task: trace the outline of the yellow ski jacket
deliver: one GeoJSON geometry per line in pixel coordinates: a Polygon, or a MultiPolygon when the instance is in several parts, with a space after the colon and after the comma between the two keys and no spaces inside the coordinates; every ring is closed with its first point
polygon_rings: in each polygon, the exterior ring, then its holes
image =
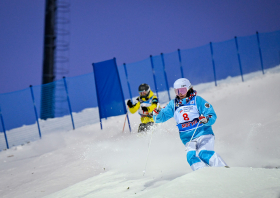
{"type": "Polygon", "coordinates": [[[136,100],[138,101],[133,107],[129,108],[129,111],[133,114],[138,111],[141,117],[141,123],[143,123],[154,122],[152,114],[153,110],[157,107],[158,100],[156,95],[150,90],[149,96],[145,98],[140,98],[139,96],[136,100]],[[147,107],[148,111],[143,111],[141,107],[147,107]]]}

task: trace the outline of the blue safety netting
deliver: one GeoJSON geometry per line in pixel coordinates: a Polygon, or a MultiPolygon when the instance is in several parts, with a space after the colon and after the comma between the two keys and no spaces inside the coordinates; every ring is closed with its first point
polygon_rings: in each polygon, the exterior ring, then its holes
{"type": "Polygon", "coordinates": [[[62,79],[57,81],[50,83],[33,87],[35,102],[37,109],[39,119],[39,123],[41,128],[42,136],[48,133],[57,132],[64,130],[69,130],[73,129],[69,110],[67,101],[67,97],[64,83],[62,79]]]}
{"type": "Polygon", "coordinates": [[[130,85],[132,96],[133,97],[139,96],[138,89],[139,85],[143,83],[145,83],[149,85],[154,93],[156,93],[155,84],[154,85],[153,73],[150,58],[143,60],[138,62],[132,63],[126,65],[127,70],[127,74],[130,85]]]}
{"type": "Polygon", "coordinates": [[[260,45],[262,54],[264,69],[268,69],[280,64],[280,31],[275,31],[277,32],[265,33],[259,33],[260,41],[260,45]]]}
{"type": "Polygon", "coordinates": [[[75,127],[79,127],[99,122],[98,106],[97,102],[96,91],[93,73],[83,75],[74,77],[66,78],[67,85],[69,94],[69,98],[73,114],[74,124],[75,122],[75,127]]]}
{"type": "Polygon", "coordinates": [[[129,93],[132,91],[130,90],[129,92],[129,88],[131,86],[130,83],[126,77],[125,68],[126,67],[128,66],[121,65],[119,67],[118,65],[118,70],[121,82],[122,88],[124,94],[124,98],[127,99],[132,99],[133,96],[129,94],[131,94],[133,93],[129,93]],[[128,85],[129,83],[129,86],[128,85]]]}
{"type": "Polygon", "coordinates": [[[163,56],[159,55],[160,56],[155,56],[151,57],[152,62],[154,70],[155,75],[156,87],[157,85],[156,90],[158,97],[159,102],[164,103],[164,102],[168,102],[171,98],[169,96],[169,88],[168,81],[166,75],[165,69],[164,60],[163,56]],[[167,90],[167,94],[166,92],[163,92],[167,90]]]}
{"type": "Polygon", "coordinates": [[[213,82],[214,80],[214,75],[212,61],[211,55],[210,44],[203,46],[197,48],[184,50],[181,50],[181,55],[184,78],[185,78],[189,79],[192,84],[194,85],[202,83],[213,82]]]}
{"type": "MultiPolygon", "coordinates": [[[[262,70],[260,58],[259,47],[258,48],[257,36],[255,35],[251,35],[253,36],[240,37],[236,38],[237,40],[240,57],[241,62],[242,72],[244,74],[246,74],[262,70]]],[[[246,80],[246,78],[243,79],[246,80]]]]}
{"type": "Polygon", "coordinates": [[[159,54],[159,56],[153,56],[152,59],[154,68],[156,83],[157,87],[156,88],[158,92],[164,91],[168,89],[168,87],[165,80],[163,64],[162,58],[159,54]]]}
{"type": "Polygon", "coordinates": [[[224,78],[230,77],[228,76],[233,77],[241,75],[240,68],[238,61],[237,50],[236,45],[234,39],[225,42],[213,43],[213,58],[215,63],[216,79],[217,80],[226,79],[224,78]]]}
{"type": "Polygon", "coordinates": [[[67,86],[68,86],[69,96],[73,112],[80,112],[85,109],[87,108],[91,108],[96,107],[98,106],[97,102],[95,85],[93,73],[83,75],[74,77],[66,78],[67,86]]]}
{"type": "Polygon", "coordinates": [[[179,56],[178,51],[174,51],[176,52],[168,53],[164,54],[163,57],[164,55],[165,68],[168,82],[169,88],[173,88],[173,85],[175,81],[179,78],[182,78],[181,70],[180,65],[179,56]]]}
{"type": "MultiPolygon", "coordinates": [[[[2,123],[4,121],[2,120],[2,112],[1,111],[3,111],[1,110],[1,105],[0,105],[0,134],[1,132],[4,132],[4,127],[3,127],[3,123],[2,123]]],[[[0,95],[0,98],[1,98],[1,95],[0,95]]],[[[1,104],[1,103],[0,104],[1,104]]]]}
{"type": "Polygon", "coordinates": [[[14,128],[22,127],[24,125],[30,125],[35,123],[36,121],[32,99],[31,94],[31,92],[29,88],[19,91],[2,94],[0,94],[0,101],[2,113],[3,118],[6,130],[10,130],[14,128]]]}
{"type": "Polygon", "coordinates": [[[67,99],[65,90],[63,80],[59,80],[54,82],[33,87],[35,102],[37,106],[38,116],[39,118],[43,120],[47,120],[53,118],[62,117],[69,114],[69,110],[65,104],[67,104],[67,99]]]}
{"type": "MultiPolygon", "coordinates": [[[[31,92],[30,88],[28,88],[23,90],[4,94],[0,94],[0,98],[1,112],[4,123],[5,128],[8,141],[9,147],[14,146],[26,143],[34,140],[39,139],[39,134],[38,129],[36,124],[36,120],[33,101],[32,100],[31,92]]],[[[0,148],[8,147],[3,139],[0,143],[0,148]]],[[[2,125],[1,132],[4,132],[2,125]]],[[[0,135],[4,138],[4,135],[0,135]]],[[[0,125],[2,124],[0,121],[0,125]]]]}
{"type": "MultiPolygon", "coordinates": [[[[97,78],[94,78],[94,73],[59,80],[48,84],[35,86],[19,91],[10,93],[0,94],[0,106],[9,145],[10,146],[22,144],[39,138],[42,131],[42,137],[47,133],[69,130],[73,130],[74,126],[78,127],[99,122],[99,117],[98,113],[100,106],[101,118],[105,118],[126,113],[126,109],[124,99],[139,96],[138,89],[139,85],[143,83],[149,84],[153,92],[158,95],[159,101],[163,103],[168,101],[170,97],[174,97],[174,93],[172,89],[174,81],[182,77],[188,78],[193,85],[204,83],[214,83],[216,79],[218,84],[224,79],[231,77],[237,77],[236,79],[241,81],[240,75],[243,75],[245,82],[253,72],[265,73],[267,69],[280,65],[280,31],[266,33],[259,33],[251,36],[239,37],[223,42],[208,44],[197,48],[181,50],[176,50],[175,52],[153,56],[138,62],[121,65],[117,67],[114,59],[95,64],[100,65],[101,71],[98,71],[97,78]],[[95,82],[98,82],[100,102],[99,107],[96,92],[96,86],[95,82]],[[32,99],[31,90],[33,90],[34,96],[34,104],[32,99]],[[37,123],[36,112],[38,116],[39,128],[37,123]],[[107,63],[114,67],[107,68],[107,63]]],[[[0,150],[7,148],[4,135],[4,129],[0,119],[0,150]]]]}

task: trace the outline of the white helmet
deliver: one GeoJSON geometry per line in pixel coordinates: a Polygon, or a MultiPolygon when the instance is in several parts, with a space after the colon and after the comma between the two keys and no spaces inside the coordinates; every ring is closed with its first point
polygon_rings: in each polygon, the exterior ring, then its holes
{"type": "Polygon", "coordinates": [[[185,78],[179,78],[181,79],[177,79],[174,83],[174,87],[173,85],[174,89],[178,89],[181,88],[186,87],[187,89],[188,90],[192,88],[192,86],[189,80],[185,78]]]}

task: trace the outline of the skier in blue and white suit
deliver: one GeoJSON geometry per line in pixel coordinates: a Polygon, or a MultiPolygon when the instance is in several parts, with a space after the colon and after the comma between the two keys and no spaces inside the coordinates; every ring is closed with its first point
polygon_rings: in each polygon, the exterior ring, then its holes
{"type": "Polygon", "coordinates": [[[217,117],[215,112],[211,104],[210,104],[201,97],[196,95],[196,91],[193,89],[191,84],[187,78],[181,78],[176,80],[174,84],[174,89],[176,94],[176,98],[170,101],[165,108],[161,109],[156,108],[153,112],[153,119],[158,123],[164,122],[168,120],[173,117],[176,120],[177,126],[179,130],[180,138],[185,146],[187,154],[187,160],[191,167],[193,171],[209,166],[224,167],[228,167],[221,157],[214,151],[214,134],[211,126],[215,123],[217,117]]]}

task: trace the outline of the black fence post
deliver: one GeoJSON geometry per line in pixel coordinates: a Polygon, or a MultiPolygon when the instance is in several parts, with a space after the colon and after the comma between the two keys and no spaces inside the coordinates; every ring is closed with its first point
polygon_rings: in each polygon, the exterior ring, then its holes
{"type": "Polygon", "coordinates": [[[150,55],[150,59],[152,68],[153,75],[155,87],[158,99],[159,99],[158,91],[156,81],[155,73],[154,68],[153,59],[152,55],[150,55]]]}
{"type": "Polygon", "coordinates": [[[261,66],[263,74],[264,74],[263,60],[262,55],[260,44],[260,41],[258,32],[256,32],[258,45],[260,58],[261,66]]]}
{"type": "Polygon", "coordinates": [[[2,113],[1,108],[0,106],[0,117],[2,125],[2,126],[4,133],[6,144],[7,149],[9,149],[9,146],[7,136],[5,127],[2,113]]]}
{"type": "Polygon", "coordinates": [[[34,107],[35,115],[37,123],[38,130],[40,139],[41,139],[41,132],[39,122],[37,111],[36,107],[34,94],[32,85],[30,85],[30,87],[31,95],[34,107]]]}
{"type": "Polygon", "coordinates": [[[126,66],[126,65],[127,64],[123,63],[124,68],[127,82],[128,87],[131,101],[132,99],[132,95],[130,86],[129,82],[128,77],[126,66]]]}
{"type": "Polygon", "coordinates": [[[74,119],[73,118],[71,105],[69,95],[67,86],[66,79],[67,78],[63,77],[64,84],[67,97],[68,105],[70,113],[72,123],[73,129],[74,130],[75,130],[74,119]]]}
{"type": "Polygon", "coordinates": [[[243,82],[244,82],[242,68],[240,56],[238,44],[237,38],[235,35],[235,40],[237,52],[238,59],[239,63],[240,70],[242,81],[243,82]]]}
{"type": "Polygon", "coordinates": [[[162,64],[163,64],[164,75],[166,83],[166,87],[168,92],[169,100],[170,102],[171,98],[170,97],[169,86],[168,82],[167,77],[165,66],[164,57],[163,53],[161,53],[162,64]]]}

